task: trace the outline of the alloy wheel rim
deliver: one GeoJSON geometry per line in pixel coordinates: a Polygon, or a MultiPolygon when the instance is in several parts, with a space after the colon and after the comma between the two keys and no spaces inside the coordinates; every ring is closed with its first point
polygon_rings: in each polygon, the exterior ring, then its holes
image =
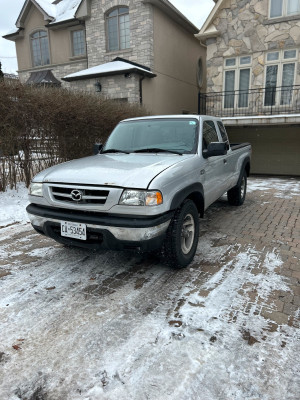
{"type": "Polygon", "coordinates": [[[182,226],[181,235],[181,249],[183,253],[185,255],[189,253],[192,247],[194,242],[195,230],[195,224],[193,216],[191,214],[187,214],[184,219],[182,226]]]}
{"type": "Polygon", "coordinates": [[[241,183],[241,198],[244,198],[245,194],[246,186],[246,182],[244,177],[243,176],[241,183]]]}

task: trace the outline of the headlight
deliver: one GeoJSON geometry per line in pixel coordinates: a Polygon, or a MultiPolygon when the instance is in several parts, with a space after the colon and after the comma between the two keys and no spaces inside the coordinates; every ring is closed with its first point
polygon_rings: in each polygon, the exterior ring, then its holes
{"type": "Polygon", "coordinates": [[[122,195],[119,202],[120,205],[143,206],[152,206],[159,205],[163,203],[163,198],[161,192],[157,191],[150,191],[130,190],[125,190],[122,195]]]}
{"type": "Polygon", "coordinates": [[[41,183],[31,183],[29,189],[29,194],[33,196],[38,196],[42,197],[43,195],[43,184],[41,183]]]}

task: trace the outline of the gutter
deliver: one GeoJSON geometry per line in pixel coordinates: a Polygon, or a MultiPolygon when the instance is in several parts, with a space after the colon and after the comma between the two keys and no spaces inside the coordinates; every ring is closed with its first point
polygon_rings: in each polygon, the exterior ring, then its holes
{"type": "Polygon", "coordinates": [[[221,32],[216,30],[214,31],[207,31],[203,33],[199,33],[195,35],[194,35],[200,42],[201,44],[201,40],[206,39],[217,37],[221,35],[221,32]]]}
{"type": "Polygon", "coordinates": [[[71,19],[65,20],[57,22],[52,23],[48,23],[48,24],[44,26],[47,27],[49,29],[61,26],[62,25],[69,25],[74,23],[74,25],[78,24],[79,25],[84,25],[84,22],[75,18],[73,18],[71,19]]]}
{"type": "Polygon", "coordinates": [[[2,36],[4,39],[14,41],[22,37],[24,37],[24,28],[17,28],[19,29],[15,31],[17,32],[10,33],[3,36],[2,36]]]}

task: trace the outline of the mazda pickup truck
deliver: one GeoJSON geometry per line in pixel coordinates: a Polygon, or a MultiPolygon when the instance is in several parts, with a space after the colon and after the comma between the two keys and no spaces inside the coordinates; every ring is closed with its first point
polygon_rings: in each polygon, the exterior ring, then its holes
{"type": "Polygon", "coordinates": [[[198,244],[200,220],[206,209],[226,192],[230,204],[238,206],[243,204],[246,196],[247,178],[250,172],[251,145],[247,143],[230,145],[226,131],[221,119],[209,116],[183,115],[134,118],[122,121],[115,128],[104,145],[97,145],[95,155],[63,163],[40,172],[33,179],[29,189],[29,204],[27,209],[33,228],[38,232],[66,245],[83,247],[94,250],[101,249],[151,251],[160,249],[166,263],[177,268],[185,267],[192,261],[198,244]]]}

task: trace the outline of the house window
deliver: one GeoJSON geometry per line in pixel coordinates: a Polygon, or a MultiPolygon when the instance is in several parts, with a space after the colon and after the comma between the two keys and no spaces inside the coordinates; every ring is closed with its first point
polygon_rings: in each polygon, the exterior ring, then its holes
{"type": "Polygon", "coordinates": [[[31,43],[33,62],[33,66],[40,66],[50,64],[49,46],[48,41],[48,35],[46,31],[37,31],[31,35],[31,43]]]}
{"type": "Polygon", "coordinates": [[[265,83],[265,96],[264,105],[267,106],[282,105],[282,106],[291,104],[292,100],[292,88],[294,84],[297,55],[297,50],[293,49],[294,50],[283,50],[267,53],[266,58],[265,83]]]}
{"type": "Polygon", "coordinates": [[[270,18],[276,18],[280,17],[293,15],[300,14],[300,0],[270,0],[270,10],[269,12],[270,18]]]}
{"type": "Polygon", "coordinates": [[[118,7],[109,12],[106,16],[107,41],[108,51],[115,51],[122,50],[126,49],[130,47],[130,30],[129,11],[129,7],[118,7]]]}
{"type": "Polygon", "coordinates": [[[72,50],[73,56],[78,56],[85,55],[86,53],[85,39],[85,35],[84,30],[75,30],[71,32],[72,38],[72,50]]]}
{"type": "Polygon", "coordinates": [[[233,108],[237,107],[242,108],[248,107],[249,92],[250,82],[250,68],[252,60],[251,56],[242,56],[233,58],[225,59],[224,72],[224,89],[225,93],[224,100],[224,108],[233,108]]]}

